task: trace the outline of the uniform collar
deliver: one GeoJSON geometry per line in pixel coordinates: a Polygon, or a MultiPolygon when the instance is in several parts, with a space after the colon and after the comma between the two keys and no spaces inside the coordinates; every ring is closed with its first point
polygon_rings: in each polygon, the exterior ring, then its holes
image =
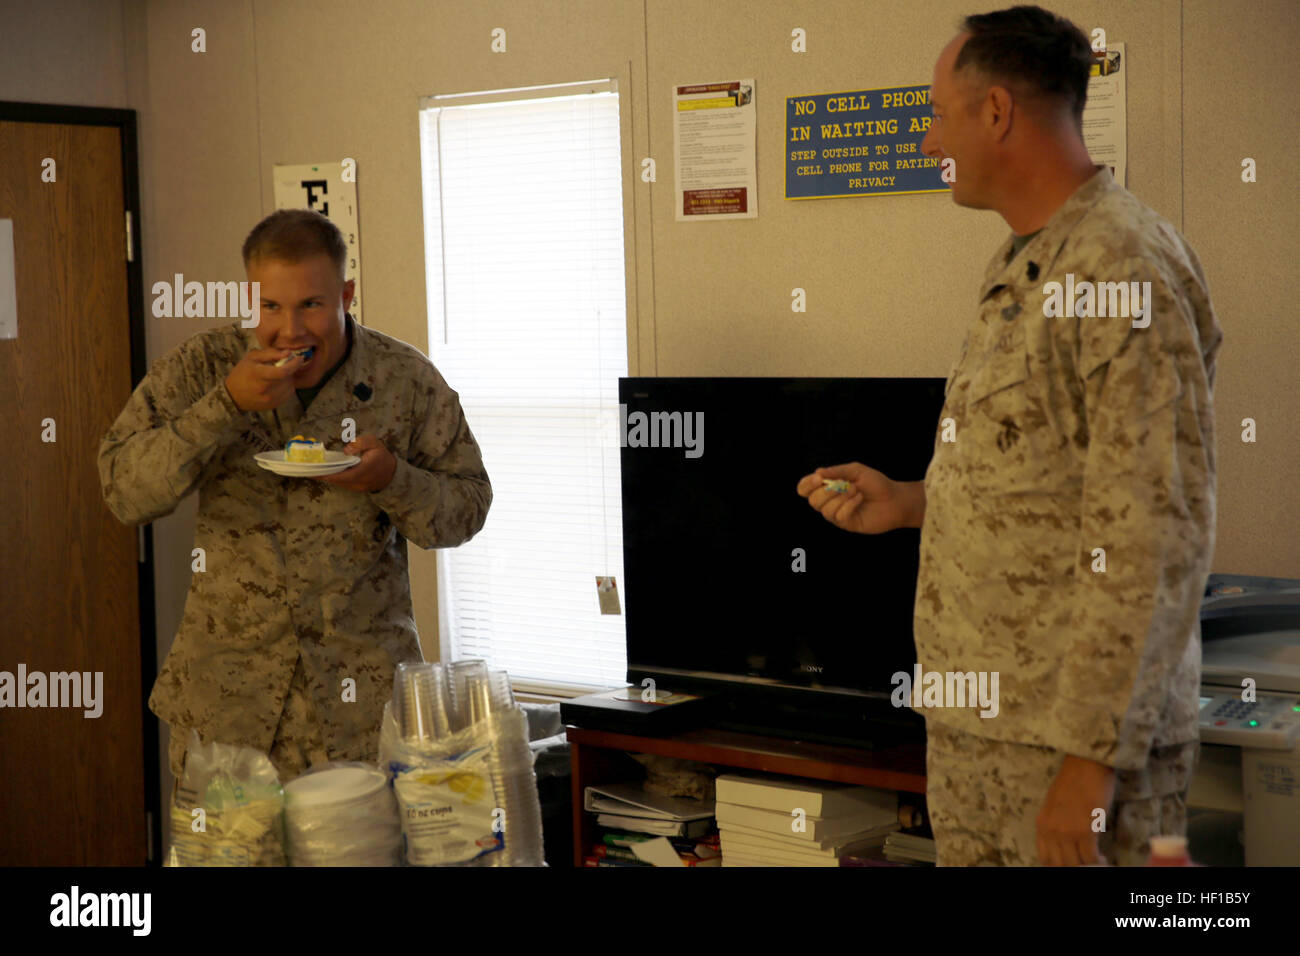
{"type": "Polygon", "coordinates": [[[350,408],[354,410],[361,402],[361,395],[367,395],[367,401],[374,384],[367,379],[366,345],[365,336],[351,315],[347,313],[345,317],[347,335],[351,337],[351,349],[342,366],[337,370],[312,401],[304,417],[300,404],[298,410],[304,421],[309,422],[319,419],[333,419],[335,430],[341,427],[338,422],[350,408]]]}
{"type": "Polygon", "coordinates": [[[1007,257],[1012,252],[1014,236],[1009,236],[1001,245],[987,267],[980,295],[981,303],[998,288],[1009,285],[1040,288],[1043,276],[1050,271],[1071,231],[1083,216],[1104,197],[1120,188],[1115,182],[1107,166],[1096,166],[1093,176],[1079,186],[1076,190],[1056,211],[1046,224],[1021,250],[1008,264],[1007,257]]]}

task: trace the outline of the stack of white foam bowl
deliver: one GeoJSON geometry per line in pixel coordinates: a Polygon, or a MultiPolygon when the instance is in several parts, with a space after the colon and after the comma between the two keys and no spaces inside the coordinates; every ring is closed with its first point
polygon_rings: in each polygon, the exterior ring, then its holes
{"type": "Polygon", "coordinates": [[[396,803],[385,773],[362,766],[339,766],[306,773],[284,785],[287,852],[290,866],[394,866],[400,864],[401,832],[396,803]]]}

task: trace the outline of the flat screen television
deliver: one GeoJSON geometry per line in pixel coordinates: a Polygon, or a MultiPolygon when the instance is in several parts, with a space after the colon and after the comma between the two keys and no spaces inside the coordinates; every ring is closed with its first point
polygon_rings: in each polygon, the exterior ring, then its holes
{"type": "Polygon", "coordinates": [[[800,478],[818,467],[858,461],[901,481],[922,480],[931,457],[945,392],[942,378],[627,378],[619,382],[628,682],[639,686],[647,676],[666,691],[726,690],[727,709],[714,725],[868,746],[889,726],[892,737],[923,722],[911,711],[890,706],[896,671],[911,673],[916,660],[912,623],[919,555],[919,529],[901,529],[878,535],[853,534],[831,525],[795,491],[800,478]]]}

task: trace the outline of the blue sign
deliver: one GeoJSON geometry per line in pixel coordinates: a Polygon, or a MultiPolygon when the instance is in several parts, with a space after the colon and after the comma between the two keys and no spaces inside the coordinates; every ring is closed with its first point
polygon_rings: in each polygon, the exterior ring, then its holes
{"type": "Polygon", "coordinates": [[[928,86],[906,86],[881,89],[787,97],[787,132],[785,178],[786,199],[945,192],[950,188],[941,178],[940,159],[923,155],[920,147],[932,120],[928,86]]]}

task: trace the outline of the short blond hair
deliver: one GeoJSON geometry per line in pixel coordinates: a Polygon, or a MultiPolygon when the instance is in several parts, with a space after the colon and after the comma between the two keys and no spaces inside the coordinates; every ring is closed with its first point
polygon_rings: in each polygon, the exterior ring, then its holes
{"type": "Polygon", "coordinates": [[[336,265],[340,280],[344,279],[347,247],[341,232],[329,219],[314,210],[304,209],[285,209],[276,211],[263,219],[252,229],[243,243],[242,254],[246,268],[252,260],[277,260],[295,263],[319,254],[327,254],[336,265]]]}

